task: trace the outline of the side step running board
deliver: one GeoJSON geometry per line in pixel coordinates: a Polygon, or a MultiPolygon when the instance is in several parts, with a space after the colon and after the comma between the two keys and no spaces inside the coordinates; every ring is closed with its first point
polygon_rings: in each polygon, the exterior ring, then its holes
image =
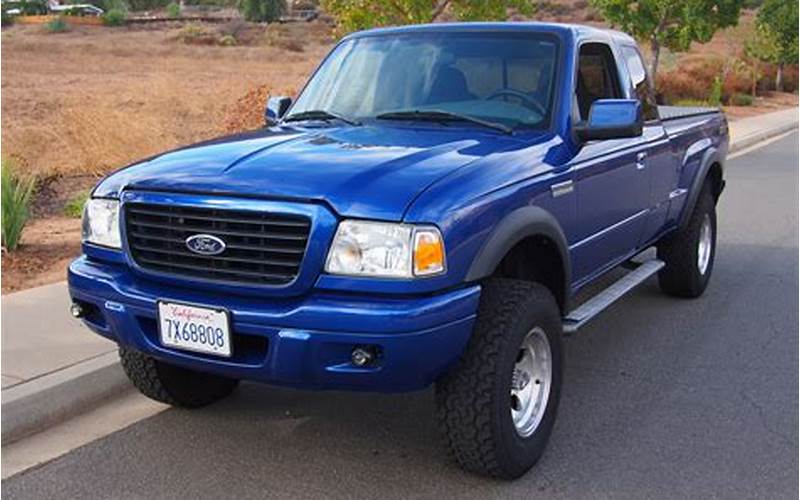
{"type": "Polygon", "coordinates": [[[569,313],[563,320],[563,333],[573,333],[616,301],[664,267],[665,263],[657,258],[640,263],[636,268],[584,303],[569,313]]]}

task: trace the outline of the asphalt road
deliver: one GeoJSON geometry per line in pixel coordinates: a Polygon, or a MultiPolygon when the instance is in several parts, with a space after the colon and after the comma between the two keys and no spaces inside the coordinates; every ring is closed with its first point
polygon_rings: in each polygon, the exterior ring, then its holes
{"type": "Polygon", "coordinates": [[[694,301],[663,297],[653,279],[566,342],[567,369],[559,418],[546,454],[534,470],[513,484],[487,480],[462,473],[447,456],[434,426],[432,391],[394,396],[340,393],[297,392],[245,384],[232,398],[202,411],[168,410],[2,482],[4,498],[282,498],[485,498],[492,497],[557,498],[798,498],[798,135],[793,135],[729,162],[728,186],[719,206],[719,243],[714,275],[705,296],[694,301]]]}

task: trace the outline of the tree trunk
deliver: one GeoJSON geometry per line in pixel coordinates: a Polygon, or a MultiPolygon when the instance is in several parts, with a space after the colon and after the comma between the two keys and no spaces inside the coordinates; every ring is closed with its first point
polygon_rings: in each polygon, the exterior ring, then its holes
{"type": "Polygon", "coordinates": [[[660,54],[660,50],[661,46],[657,38],[654,33],[651,39],[651,53],[652,57],[651,64],[649,70],[653,84],[654,89],[656,86],[657,71],[659,62],[660,54]]]}
{"type": "Polygon", "coordinates": [[[448,6],[451,0],[442,0],[435,8],[431,16],[431,22],[435,22],[439,16],[443,13],[448,6]]]}
{"type": "Polygon", "coordinates": [[[754,99],[757,95],[757,90],[759,74],[759,65],[758,61],[753,62],[752,75],[752,79],[751,94],[754,99]]]}
{"type": "Polygon", "coordinates": [[[651,37],[651,51],[652,59],[650,69],[650,76],[652,81],[653,91],[656,92],[657,86],[657,73],[659,62],[661,46],[660,37],[664,30],[666,29],[669,15],[669,6],[666,6],[661,13],[659,24],[652,34],[651,37]]]}
{"type": "Polygon", "coordinates": [[[784,64],[780,62],[777,69],[775,83],[776,91],[781,92],[783,92],[783,70],[784,64]]]}

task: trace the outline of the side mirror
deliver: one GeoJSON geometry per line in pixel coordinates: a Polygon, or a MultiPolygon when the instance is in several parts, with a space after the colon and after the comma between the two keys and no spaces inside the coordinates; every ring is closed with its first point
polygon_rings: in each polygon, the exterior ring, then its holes
{"type": "Polygon", "coordinates": [[[583,123],[576,126],[576,132],[579,138],[584,141],[636,137],[642,135],[643,123],[642,109],[640,101],[633,99],[600,99],[593,103],[590,110],[588,123],[583,123]]]}
{"type": "Polygon", "coordinates": [[[269,126],[275,125],[284,115],[289,108],[292,102],[291,97],[281,96],[269,97],[267,103],[264,116],[266,125],[269,126]]]}

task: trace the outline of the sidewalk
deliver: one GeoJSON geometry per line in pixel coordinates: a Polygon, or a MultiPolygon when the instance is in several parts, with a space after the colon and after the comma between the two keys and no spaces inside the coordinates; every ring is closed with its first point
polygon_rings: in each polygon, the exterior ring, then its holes
{"type": "MultiPolygon", "coordinates": [[[[103,399],[118,393],[129,385],[118,363],[115,344],[91,333],[69,314],[69,301],[66,282],[54,284],[2,296],[2,440],[4,445],[86,410],[103,399]]],[[[789,109],[730,122],[731,154],[767,139],[798,127],[798,109],[789,109]]]]}
{"type": "Polygon", "coordinates": [[[2,296],[2,390],[40,377],[75,364],[116,350],[115,344],[97,335],[90,334],[80,321],[73,318],[69,312],[70,301],[65,281],[2,296]]]}
{"type": "Polygon", "coordinates": [[[766,139],[771,138],[798,127],[798,108],[792,108],[766,114],[741,119],[729,122],[730,146],[729,154],[738,151],[756,144],[766,139]]]}
{"type": "Polygon", "coordinates": [[[66,281],[2,296],[2,445],[7,444],[90,409],[94,405],[126,388],[128,383],[119,365],[114,343],[90,332],[69,313],[70,301],[66,281]]]}

